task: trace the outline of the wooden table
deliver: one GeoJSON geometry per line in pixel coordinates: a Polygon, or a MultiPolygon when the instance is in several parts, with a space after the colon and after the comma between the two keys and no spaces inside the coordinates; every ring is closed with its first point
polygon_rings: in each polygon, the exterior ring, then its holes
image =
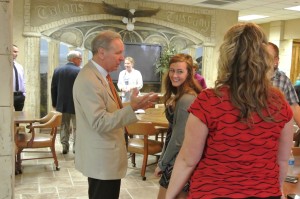
{"type": "Polygon", "coordinates": [[[165,116],[164,109],[165,108],[150,108],[145,110],[145,113],[143,113],[137,114],[137,118],[141,121],[151,122],[155,125],[157,126],[168,127],[169,124],[168,121],[165,116]]]}
{"type": "Polygon", "coordinates": [[[29,123],[29,124],[34,122],[35,121],[35,117],[31,114],[27,112],[21,111],[15,111],[14,114],[14,120],[15,124],[28,123],[29,123]]]}
{"type": "MultiPolygon", "coordinates": [[[[290,194],[295,194],[300,195],[300,184],[298,180],[298,183],[294,184],[293,183],[289,183],[285,182],[284,184],[283,191],[284,189],[284,193],[285,195],[290,194]]],[[[298,175],[299,180],[300,179],[300,175],[298,175]]]]}
{"type": "MultiPolygon", "coordinates": [[[[20,124],[31,125],[35,122],[36,119],[35,118],[33,115],[27,112],[21,111],[15,111],[14,114],[14,122],[15,142],[15,146],[16,154],[17,156],[17,152],[18,148],[17,145],[18,139],[17,132],[18,134],[21,128],[20,124]]],[[[22,173],[21,166],[21,162],[16,161],[15,163],[15,174],[19,174],[22,173]]],[[[16,160],[18,160],[20,158],[16,157],[16,160]]]]}

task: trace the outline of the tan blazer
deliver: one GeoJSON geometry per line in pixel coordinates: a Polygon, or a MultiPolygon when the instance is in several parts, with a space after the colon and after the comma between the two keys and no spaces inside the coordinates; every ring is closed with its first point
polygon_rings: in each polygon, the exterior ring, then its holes
{"type": "Polygon", "coordinates": [[[127,155],[124,134],[124,126],[133,123],[137,121],[135,114],[130,105],[118,110],[117,105],[110,90],[109,86],[106,81],[91,61],[85,65],[76,78],[73,88],[73,96],[75,108],[77,128],[76,132],[75,161],[75,168],[88,177],[104,180],[117,179],[121,179],[126,175],[127,167],[127,155]]]}

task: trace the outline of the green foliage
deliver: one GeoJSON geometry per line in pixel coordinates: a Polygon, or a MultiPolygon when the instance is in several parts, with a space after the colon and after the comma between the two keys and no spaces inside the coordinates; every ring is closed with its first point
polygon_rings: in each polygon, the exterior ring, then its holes
{"type": "Polygon", "coordinates": [[[159,60],[156,64],[156,73],[160,73],[163,74],[167,71],[169,67],[169,63],[170,59],[173,55],[177,54],[177,53],[176,49],[172,48],[164,48],[164,49],[161,56],[159,60]]]}

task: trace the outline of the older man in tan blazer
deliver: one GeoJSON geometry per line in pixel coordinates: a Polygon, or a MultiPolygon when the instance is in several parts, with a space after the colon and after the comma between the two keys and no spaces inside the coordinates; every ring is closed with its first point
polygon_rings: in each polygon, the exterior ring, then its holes
{"type": "Polygon", "coordinates": [[[138,121],[134,112],[137,109],[145,109],[152,106],[152,101],[156,100],[157,96],[153,94],[149,94],[144,96],[138,96],[138,91],[134,89],[130,105],[123,108],[114,95],[116,93],[115,88],[110,88],[109,81],[106,77],[111,72],[117,70],[120,64],[124,59],[124,45],[119,34],[111,31],[102,31],[92,42],[92,48],[93,58],[82,69],[76,79],[73,89],[73,95],[76,115],[77,129],[75,163],[75,167],[86,176],[88,177],[89,189],[89,198],[96,199],[117,199],[119,196],[121,180],[126,174],[127,166],[127,154],[124,136],[124,126],[138,121]]]}

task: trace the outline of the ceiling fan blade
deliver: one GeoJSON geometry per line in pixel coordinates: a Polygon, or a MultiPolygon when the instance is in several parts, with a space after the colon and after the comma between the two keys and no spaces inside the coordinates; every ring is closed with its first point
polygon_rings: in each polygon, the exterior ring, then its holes
{"type": "Polygon", "coordinates": [[[134,14],[134,17],[149,17],[154,15],[160,11],[159,7],[158,9],[150,10],[136,10],[134,14]]]}
{"type": "Polygon", "coordinates": [[[112,5],[108,4],[103,1],[103,7],[104,11],[108,14],[119,16],[122,16],[127,17],[129,13],[129,10],[128,9],[116,7],[112,5]]]}

